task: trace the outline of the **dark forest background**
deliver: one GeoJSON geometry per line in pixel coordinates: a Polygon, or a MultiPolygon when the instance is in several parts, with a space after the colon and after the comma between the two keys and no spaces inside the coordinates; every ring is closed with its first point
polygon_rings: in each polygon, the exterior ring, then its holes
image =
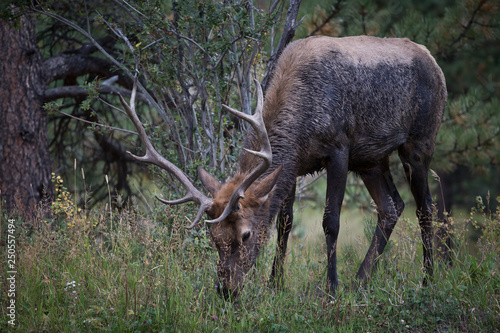
{"type": "MultiPolygon", "coordinates": [[[[61,176],[79,206],[90,208],[107,202],[110,188],[114,196],[113,205],[120,206],[132,200],[145,210],[150,205],[153,192],[162,191],[176,197],[179,191],[168,175],[135,163],[125,152],[140,150],[129,120],[116,110],[118,93],[129,95],[134,73],[140,73],[139,113],[162,153],[194,178],[196,166],[203,165],[224,179],[232,173],[242,133],[239,123],[221,111],[221,104],[228,103],[249,113],[253,104],[252,76],[265,81],[287,19],[288,2],[262,0],[253,2],[225,1],[150,1],[149,2],[89,1],[2,1],[0,68],[2,79],[0,83],[0,184],[3,209],[30,219],[40,215],[43,199],[50,202],[54,196],[54,177],[61,176]],[[84,184],[72,180],[85,178],[84,184]]],[[[297,9],[295,39],[314,35],[347,36],[363,34],[384,37],[407,37],[428,47],[444,71],[448,89],[448,104],[438,138],[432,168],[438,174],[442,189],[435,190],[440,211],[450,211],[454,205],[474,206],[476,196],[500,190],[498,172],[499,154],[500,35],[499,2],[483,0],[457,1],[331,1],[293,1],[297,9]]],[[[359,182],[352,180],[348,198],[358,195],[359,182]]]]}

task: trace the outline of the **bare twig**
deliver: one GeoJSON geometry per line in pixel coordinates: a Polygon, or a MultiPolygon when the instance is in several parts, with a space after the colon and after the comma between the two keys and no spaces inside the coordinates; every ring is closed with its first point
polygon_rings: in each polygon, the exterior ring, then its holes
{"type": "Polygon", "coordinates": [[[188,41],[194,45],[207,55],[211,63],[213,63],[213,61],[210,55],[202,46],[192,39],[181,34],[180,34],[174,30],[168,29],[164,30],[170,32],[174,34],[178,37],[180,38],[188,41]]]}
{"type": "Polygon", "coordinates": [[[137,135],[138,135],[138,133],[133,131],[128,130],[115,127],[98,123],[91,121],[86,120],[72,115],[59,110],[54,110],[54,111],[63,115],[77,120],[82,122],[100,127],[106,128],[113,131],[118,131],[130,134],[137,135]]]}
{"type": "MultiPolygon", "coordinates": [[[[88,95],[88,91],[84,88],[80,86],[63,86],[49,89],[45,91],[45,96],[44,96],[47,101],[55,100],[59,98],[68,97],[85,97],[88,95]]],[[[108,85],[99,85],[98,92],[102,94],[116,94],[118,93],[126,96],[130,96],[130,91],[124,88],[108,85]]],[[[143,94],[139,94],[137,98],[143,102],[147,103],[150,101],[143,94]]]]}

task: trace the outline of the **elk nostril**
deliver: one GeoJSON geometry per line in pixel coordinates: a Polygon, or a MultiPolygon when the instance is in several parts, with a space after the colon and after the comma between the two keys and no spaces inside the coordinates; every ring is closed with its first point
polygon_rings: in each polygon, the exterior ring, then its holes
{"type": "Polygon", "coordinates": [[[221,297],[225,297],[224,294],[224,288],[220,285],[218,284],[214,287],[216,287],[217,295],[218,293],[221,297]]]}
{"type": "Polygon", "coordinates": [[[221,286],[215,286],[217,287],[217,291],[220,296],[226,300],[228,300],[229,299],[231,294],[228,289],[221,286]]]}
{"type": "Polygon", "coordinates": [[[251,235],[251,231],[246,231],[242,236],[242,242],[246,242],[250,237],[251,235]]]}
{"type": "Polygon", "coordinates": [[[215,285],[215,288],[218,293],[222,295],[223,292],[225,288],[224,285],[225,278],[218,278],[215,285]]]}

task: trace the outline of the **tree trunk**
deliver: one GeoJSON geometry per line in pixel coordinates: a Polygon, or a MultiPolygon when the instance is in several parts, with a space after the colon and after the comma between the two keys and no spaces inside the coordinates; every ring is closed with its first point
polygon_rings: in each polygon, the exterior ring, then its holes
{"type": "Polygon", "coordinates": [[[11,27],[6,21],[0,21],[0,74],[2,78],[0,82],[0,184],[1,198],[4,202],[4,208],[11,214],[19,215],[30,221],[35,216],[37,204],[45,197],[52,197],[53,191],[50,178],[51,166],[47,138],[47,125],[46,114],[42,108],[45,85],[41,70],[42,59],[36,43],[35,26],[35,20],[33,16],[23,16],[19,28],[11,27]]]}

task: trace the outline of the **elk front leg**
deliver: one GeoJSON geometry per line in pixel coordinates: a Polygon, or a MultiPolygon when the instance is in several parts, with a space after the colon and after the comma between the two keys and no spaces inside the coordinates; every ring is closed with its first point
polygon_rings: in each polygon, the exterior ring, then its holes
{"type": "Polygon", "coordinates": [[[337,250],[337,241],[340,225],[340,212],[345,191],[348,169],[348,152],[342,149],[331,157],[327,164],[327,186],[326,205],[323,220],[323,229],[325,234],[327,247],[327,259],[328,263],[327,270],[327,281],[326,292],[335,297],[335,291],[338,285],[337,264],[337,260],[336,256],[337,250]]]}
{"type": "Polygon", "coordinates": [[[276,253],[273,264],[270,280],[270,284],[275,287],[279,288],[283,288],[283,267],[286,254],[288,238],[293,224],[293,206],[295,198],[296,185],[294,185],[287,198],[284,202],[277,219],[277,240],[276,253]]]}

